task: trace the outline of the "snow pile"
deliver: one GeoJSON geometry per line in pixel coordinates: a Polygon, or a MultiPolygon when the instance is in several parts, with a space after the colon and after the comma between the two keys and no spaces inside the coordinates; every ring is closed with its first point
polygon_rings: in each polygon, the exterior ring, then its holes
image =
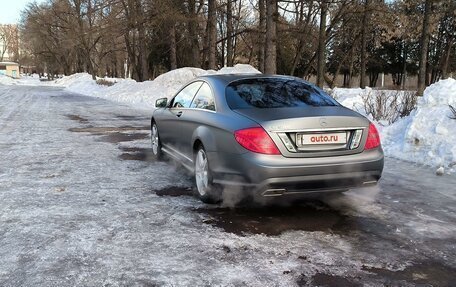
{"type": "Polygon", "coordinates": [[[400,111],[407,110],[411,100],[415,95],[415,91],[385,90],[377,90],[367,87],[365,89],[357,88],[336,88],[328,91],[331,95],[343,105],[366,116],[372,121],[377,117],[379,122],[377,122],[383,126],[385,126],[397,120],[397,119],[401,113],[400,111]],[[374,111],[376,115],[369,114],[374,111]],[[366,112],[366,106],[368,109],[366,112]]]}
{"type": "Polygon", "coordinates": [[[388,127],[383,128],[382,132],[385,154],[401,159],[428,165],[435,167],[441,167],[453,169],[456,164],[456,120],[451,119],[451,113],[448,105],[456,106],[456,79],[446,79],[438,82],[430,86],[426,89],[422,98],[418,99],[417,108],[411,115],[402,119],[388,127]]]}
{"type": "Polygon", "coordinates": [[[0,84],[7,85],[11,85],[16,84],[16,81],[14,79],[2,74],[0,74],[0,84]]]}
{"type": "Polygon", "coordinates": [[[105,86],[99,85],[93,80],[91,75],[86,73],[77,73],[72,75],[63,77],[63,78],[55,80],[55,85],[63,87],[70,91],[86,95],[92,95],[96,93],[102,94],[105,86]]]}
{"type": "MultiPolygon", "coordinates": [[[[351,89],[337,88],[328,92],[343,105],[364,115],[376,124],[381,134],[382,144],[386,155],[389,156],[438,168],[440,173],[444,170],[454,172],[456,163],[456,120],[451,119],[449,105],[456,106],[456,80],[452,79],[438,81],[426,89],[423,96],[418,99],[416,110],[409,115],[390,125],[385,121],[375,122],[364,108],[364,97],[388,96],[398,92],[393,90],[389,91],[357,88],[351,89]]],[[[399,91],[398,97],[398,104],[402,101],[404,93],[399,91]]]]}
{"type": "Polygon", "coordinates": [[[66,87],[67,90],[89,96],[104,98],[118,102],[125,103],[143,109],[149,109],[153,108],[156,99],[164,97],[170,98],[186,83],[197,77],[212,74],[252,73],[261,73],[250,65],[239,64],[232,67],[225,67],[218,71],[200,69],[187,67],[174,70],[161,75],[152,81],[139,82],[129,79],[105,79],[116,83],[110,87],[97,84],[88,73],[83,73],[75,74],[55,81],[55,85],[66,87]]]}

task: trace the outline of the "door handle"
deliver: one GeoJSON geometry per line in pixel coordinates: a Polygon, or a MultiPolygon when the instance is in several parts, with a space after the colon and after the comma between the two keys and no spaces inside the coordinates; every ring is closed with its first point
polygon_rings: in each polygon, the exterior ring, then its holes
{"type": "Polygon", "coordinates": [[[178,111],[176,114],[177,117],[180,117],[181,116],[183,112],[182,111],[178,111]]]}

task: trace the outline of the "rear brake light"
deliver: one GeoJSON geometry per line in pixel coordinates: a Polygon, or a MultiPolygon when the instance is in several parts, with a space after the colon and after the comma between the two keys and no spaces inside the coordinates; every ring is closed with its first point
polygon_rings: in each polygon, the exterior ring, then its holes
{"type": "Polygon", "coordinates": [[[372,123],[370,123],[368,133],[367,140],[365,146],[365,148],[366,150],[376,148],[380,146],[380,137],[378,132],[374,124],[372,123]]]}
{"type": "Polygon", "coordinates": [[[237,142],[246,149],[257,153],[275,155],[279,155],[280,152],[275,144],[271,138],[263,128],[259,127],[250,128],[236,131],[235,131],[234,135],[237,142]]]}

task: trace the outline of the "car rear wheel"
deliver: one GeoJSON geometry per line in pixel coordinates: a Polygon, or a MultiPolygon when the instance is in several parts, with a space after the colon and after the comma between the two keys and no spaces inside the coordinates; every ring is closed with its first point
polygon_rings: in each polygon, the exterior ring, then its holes
{"type": "Polygon", "coordinates": [[[156,160],[161,160],[163,156],[162,148],[157,126],[155,122],[153,122],[151,129],[151,141],[152,151],[153,155],[156,160]]]}
{"type": "Polygon", "coordinates": [[[195,159],[195,179],[198,195],[201,200],[206,203],[215,203],[221,200],[221,192],[217,185],[212,184],[212,178],[208,158],[206,153],[204,147],[200,145],[196,152],[195,159]]]}

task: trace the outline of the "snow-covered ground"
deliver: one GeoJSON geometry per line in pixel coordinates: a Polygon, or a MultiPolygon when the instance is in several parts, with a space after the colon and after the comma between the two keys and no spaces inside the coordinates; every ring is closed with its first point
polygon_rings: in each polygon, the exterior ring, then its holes
{"type": "MultiPolygon", "coordinates": [[[[387,121],[375,122],[381,134],[383,147],[386,155],[400,159],[430,166],[441,172],[454,172],[456,163],[456,120],[450,118],[451,114],[448,105],[456,106],[456,80],[450,78],[436,83],[426,89],[423,97],[418,100],[417,109],[408,116],[401,119],[390,125],[387,121]]],[[[115,83],[111,86],[97,84],[88,73],[76,74],[59,79],[51,83],[47,82],[41,82],[36,78],[25,77],[19,80],[15,80],[5,77],[0,77],[0,83],[11,85],[51,85],[63,87],[68,91],[95,97],[103,98],[126,104],[139,109],[151,110],[157,98],[173,96],[178,89],[187,82],[198,76],[217,73],[260,73],[250,65],[243,65],[239,64],[234,67],[224,68],[218,71],[195,68],[183,68],[171,71],[160,76],[154,80],[140,83],[130,79],[119,79],[105,78],[104,80],[115,83]]],[[[363,89],[356,88],[352,89],[336,88],[330,92],[340,103],[363,114],[372,119],[363,106],[363,98],[367,96],[382,92],[386,94],[389,92],[373,90],[369,88],[363,89]]]]}
{"type": "Polygon", "coordinates": [[[424,168],[387,157],[383,179],[376,188],[353,191],[327,201],[329,205],[309,202],[285,207],[272,206],[231,209],[205,205],[191,195],[192,178],[171,164],[148,159],[150,111],[142,111],[122,104],[67,92],[61,88],[18,85],[12,86],[0,85],[0,259],[0,286],[385,286],[450,286],[455,282],[456,254],[454,246],[456,231],[456,176],[450,175],[439,179],[424,168]]]}

